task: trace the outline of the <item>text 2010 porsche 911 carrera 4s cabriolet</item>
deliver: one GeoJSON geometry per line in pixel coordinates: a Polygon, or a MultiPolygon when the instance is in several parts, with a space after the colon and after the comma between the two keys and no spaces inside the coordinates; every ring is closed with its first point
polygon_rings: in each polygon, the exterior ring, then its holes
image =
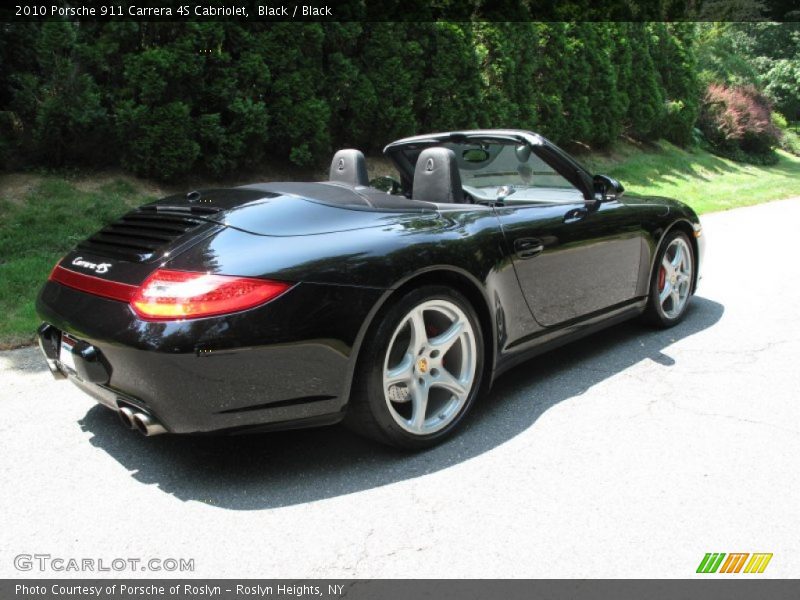
{"type": "Polygon", "coordinates": [[[171,196],[134,210],[79,244],[55,266],[38,299],[40,346],[55,377],[66,377],[145,434],[260,430],[322,425],[342,421],[364,435],[399,447],[418,448],[436,444],[457,428],[477,398],[501,372],[542,351],[639,314],[660,326],[672,326],[683,317],[696,286],[705,242],[696,213],[677,200],[631,196],[611,177],[591,174],[566,153],[536,133],[513,130],[481,130],[421,135],[390,143],[384,151],[399,171],[400,182],[384,178],[369,183],[363,155],[355,150],[340,150],[334,157],[328,182],[259,184],[171,196]]]}

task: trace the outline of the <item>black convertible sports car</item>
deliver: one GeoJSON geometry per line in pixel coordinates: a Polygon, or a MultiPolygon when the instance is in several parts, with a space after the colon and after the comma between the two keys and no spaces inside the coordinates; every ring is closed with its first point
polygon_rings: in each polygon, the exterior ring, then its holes
{"type": "Polygon", "coordinates": [[[144,434],[292,428],[344,422],[358,432],[396,446],[415,448],[433,445],[455,430],[477,398],[500,373],[542,351],[639,314],[664,327],[682,319],[697,283],[704,243],[698,218],[689,207],[673,199],[623,196],[623,187],[610,177],[591,174],[566,153],[536,133],[513,130],[481,130],[422,135],[390,143],[384,151],[400,172],[400,182],[386,178],[369,182],[363,154],[353,149],[336,153],[328,181],[313,183],[269,183],[171,196],[132,211],[80,244],[56,265],[38,297],[39,341],[53,375],[68,378],[144,434]]]}

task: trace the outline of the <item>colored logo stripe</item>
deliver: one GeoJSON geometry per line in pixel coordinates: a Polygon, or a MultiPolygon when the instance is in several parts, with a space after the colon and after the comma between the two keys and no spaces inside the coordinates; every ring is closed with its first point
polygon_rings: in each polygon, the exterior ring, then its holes
{"type": "Polygon", "coordinates": [[[725,556],[725,553],[707,553],[704,557],[697,569],[696,573],[716,573],[725,556]]]}
{"type": "Polygon", "coordinates": [[[720,572],[723,573],[739,573],[741,570],[749,554],[750,553],[730,553],[722,566],[720,572]]]}
{"type": "Polygon", "coordinates": [[[763,573],[771,559],[773,555],[772,553],[757,553],[752,555],[752,557],[745,568],[744,573],[763,573]]]}
{"type": "Polygon", "coordinates": [[[727,560],[725,553],[706,553],[696,571],[698,573],[738,573],[742,572],[744,566],[744,573],[763,573],[774,554],[770,553],[732,553],[727,555],[727,560]],[[750,557],[749,561],[746,560],[750,557]]]}

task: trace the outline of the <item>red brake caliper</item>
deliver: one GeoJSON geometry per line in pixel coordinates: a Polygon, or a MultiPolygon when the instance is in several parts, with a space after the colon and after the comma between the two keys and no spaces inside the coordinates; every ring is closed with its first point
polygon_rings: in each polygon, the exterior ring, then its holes
{"type": "Polygon", "coordinates": [[[661,291],[664,289],[666,280],[666,270],[664,266],[661,266],[659,270],[658,279],[658,290],[661,291]]]}

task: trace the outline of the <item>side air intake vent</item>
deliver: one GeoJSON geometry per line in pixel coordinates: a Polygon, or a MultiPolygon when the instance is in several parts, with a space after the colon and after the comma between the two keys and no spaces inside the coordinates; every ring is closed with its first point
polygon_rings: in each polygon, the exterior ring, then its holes
{"type": "Polygon", "coordinates": [[[191,207],[191,210],[175,207],[159,207],[149,205],[128,213],[115,222],[105,227],[78,245],[79,249],[99,255],[135,262],[143,262],[149,260],[161,250],[207,222],[199,218],[220,211],[213,207],[191,207]]]}

